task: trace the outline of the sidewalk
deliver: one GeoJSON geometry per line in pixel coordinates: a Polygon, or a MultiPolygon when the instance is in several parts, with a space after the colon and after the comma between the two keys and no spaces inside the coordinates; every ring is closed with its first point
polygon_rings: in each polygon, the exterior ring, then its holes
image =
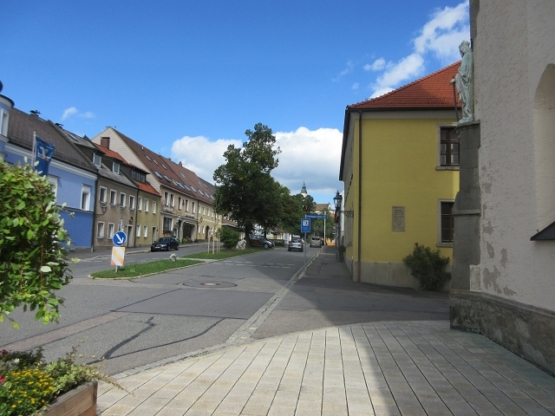
{"type": "MultiPolygon", "coordinates": [[[[297,333],[234,345],[215,346],[208,351],[201,351],[179,360],[128,372],[115,376],[121,384],[133,392],[132,396],[121,390],[103,383],[99,386],[98,411],[101,415],[394,415],[540,415],[555,414],[555,379],[481,335],[450,330],[448,321],[400,321],[347,325],[297,333]]],[[[323,273],[322,262],[316,260],[306,269],[306,274],[323,273]]],[[[330,263],[333,273],[346,272],[345,268],[330,263]]]]}

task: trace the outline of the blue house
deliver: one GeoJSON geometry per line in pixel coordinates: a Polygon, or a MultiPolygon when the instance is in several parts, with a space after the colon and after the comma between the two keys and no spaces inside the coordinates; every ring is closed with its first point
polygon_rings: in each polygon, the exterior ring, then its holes
{"type": "MultiPolygon", "coordinates": [[[[15,165],[32,162],[34,135],[55,146],[54,154],[49,166],[48,177],[53,187],[59,205],[66,204],[61,214],[64,221],[64,227],[69,232],[72,241],[70,249],[78,251],[90,250],[92,245],[94,210],[94,203],[96,191],[97,171],[94,165],[58,128],[53,122],[40,118],[39,113],[35,111],[28,114],[14,108],[12,103],[12,109],[6,109],[0,105],[0,111],[8,112],[7,123],[7,140],[4,144],[4,159],[7,163],[15,165]]],[[[0,95],[0,102],[6,98],[0,95]]]]}

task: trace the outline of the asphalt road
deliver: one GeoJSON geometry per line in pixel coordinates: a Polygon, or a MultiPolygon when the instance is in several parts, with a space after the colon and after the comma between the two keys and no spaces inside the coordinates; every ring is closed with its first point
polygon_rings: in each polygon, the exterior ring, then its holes
{"type": "MultiPolygon", "coordinates": [[[[47,361],[62,356],[74,346],[81,344],[78,351],[85,356],[84,361],[93,362],[100,357],[105,357],[102,363],[105,373],[113,374],[178,355],[223,343],[290,281],[304,264],[304,255],[279,248],[227,260],[202,264],[148,277],[130,280],[108,280],[86,278],[92,271],[106,269],[110,257],[108,253],[90,253],[81,256],[83,260],[72,267],[75,279],[58,293],[66,299],[59,325],[44,325],[34,320],[32,313],[17,311],[11,315],[22,325],[18,331],[5,322],[1,326],[0,345],[4,348],[20,350],[42,347],[47,361]]],[[[168,253],[148,253],[126,255],[126,263],[167,257],[168,253]]],[[[178,250],[178,256],[190,251],[205,251],[205,247],[196,246],[178,250]]],[[[315,254],[318,249],[310,249],[309,254],[315,254]]]]}
{"type": "MultiPolygon", "coordinates": [[[[95,270],[104,270],[109,259],[108,253],[88,253],[74,269],[75,279],[58,293],[67,300],[59,324],[43,325],[34,321],[32,313],[14,312],[13,317],[22,325],[20,330],[12,329],[7,322],[0,324],[0,348],[20,350],[43,347],[47,361],[62,356],[74,346],[82,342],[79,352],[85,355],[84,361],[95,362],[100,357],[105,357],[102,363],[105,373],[114,374],[226,343],[236,343],[311,329],[354,323],[402,320],[449,320],[448,294],[378,286],[353,282],[345,264],[337,262],[333,246],[321,249],[307,248],[307,260],[319,253],[301,275],[306,254],[279,248],[217,262],[206,263],[153,276],[130,280],[91,279],[84,276],[95,270]]],[[[167,257],[168,253],[136,253],[126,257],[126,263],[167,257]]],[[[179,255],[207,249],[197,246],[179,250],[179,255]]]]}

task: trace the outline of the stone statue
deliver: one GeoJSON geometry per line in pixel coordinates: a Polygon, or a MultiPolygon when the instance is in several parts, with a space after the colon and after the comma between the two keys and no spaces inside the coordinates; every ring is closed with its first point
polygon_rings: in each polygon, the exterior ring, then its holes
{"type": "Polygon", "coordinates": [[[457,74],[451,82],[455,82],[456,86],[462,106],[462,117],[458,122],[459,124],[474,121],[473,100],[473,60],[472,51],[470,47],[470,43],[468,41],[464,41],[460,44],[459,48],[462,58],[461,64],[457,74]]]}

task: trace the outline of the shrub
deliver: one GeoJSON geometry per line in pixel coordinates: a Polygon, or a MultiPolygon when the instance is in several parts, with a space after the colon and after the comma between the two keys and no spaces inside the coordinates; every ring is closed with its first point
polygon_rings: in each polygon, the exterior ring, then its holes
{"type": "Polygon", "coordinates": [[[220,239],[222,243],[223,243],[225,248],[230,249],[231,249],[235,248],[237,244],[240,239],[240,234],[237,232],[228,227],[222,227],[220,230],[220,239]]]}
{"type": "MultiPolygon", "coordinates": [[[[18,305],[35,312],[35,318],[46,324],[59,318],[59,306],[63,303],[63,299],[56,296],[54,292],[70,282],[71,276],[68,269],[67,254],[62,243],[70,244],[68,232],[63,228],[63,221],[60,217],[60,207],[56,205],[56,200],[47,177],[42,177],[29,165],[12,167],[0,161],[0,199],[3,205],[0,220],[0,323],[6,317],[11,320],[9,315],[18,305]]],[[[17,323],[12,320],[12,324],[17,327],[17,323]]]]}
{"type": "Polygon", "coordinates": [[[0,386],[0,415],[30,415],[49,403],[53,396],[55,389],[53,385],[54,379],[50,376],[41,368],[23,368],[25,369],[11,371],[3,377],[0,386]]]}
{"type": "Polygon", "coordinates": [[[421,289],[431,291],[441,289],[450,278],[451,274],[444,270],[451,260],[447,257],[442,257],[439,250],[432,251],[430,248],[416,243],[413,252],[403,259],[404,264],[411,270],[411,274],[419,281],[421,289]]]}

